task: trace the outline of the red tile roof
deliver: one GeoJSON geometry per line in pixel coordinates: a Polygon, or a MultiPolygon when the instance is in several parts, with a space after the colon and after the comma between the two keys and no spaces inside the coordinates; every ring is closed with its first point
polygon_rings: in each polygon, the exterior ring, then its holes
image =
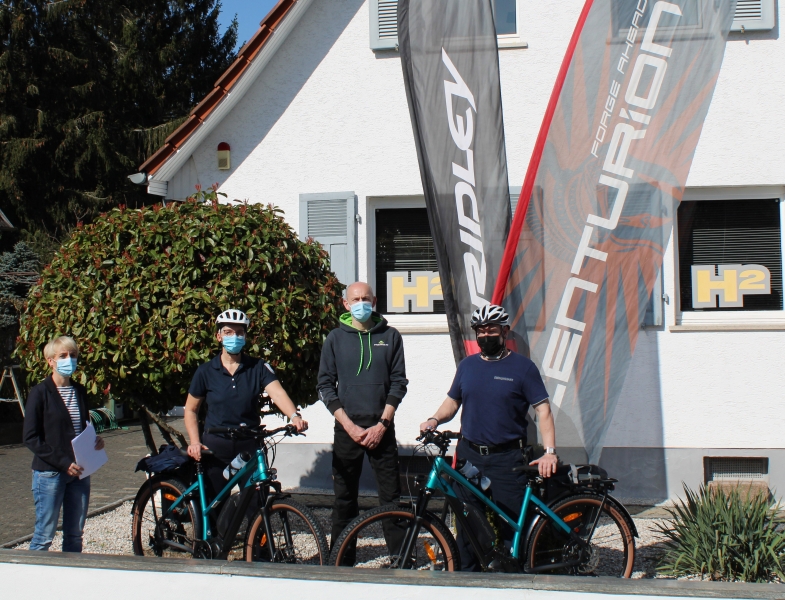
{"type": "Polygon", "coordinates": [[[152,175],[171,157],[194,132],[219,103],[230,91],[260,51],[271,37],[277,27],[296,4],[297,0],[280,0],[277,4],[261,22],[259,29],[239,52],[237,58],[221,77],[216,82],[213,90],[198,104],[193,108],[188,119],[165,140],[164,145],[160,148],[139,167],[139,171],[152,175]]]}

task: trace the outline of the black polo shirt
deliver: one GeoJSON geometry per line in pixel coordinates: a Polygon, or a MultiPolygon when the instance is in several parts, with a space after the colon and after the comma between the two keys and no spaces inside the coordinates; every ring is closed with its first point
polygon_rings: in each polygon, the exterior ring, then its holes
{"type": "Polygon", "coordinates": [[[233,376],[223,366],[219,353],[210,361],[199,366],[193,378],[189,391],[192,396],[205,399],[207,403],[206,428],[215,427],[238,427],[242,422],[252,427],[259,424],[260,395],[266,386],[277,379],[273,368],[263,360],[242,354],[241,362],[233,376]]]}

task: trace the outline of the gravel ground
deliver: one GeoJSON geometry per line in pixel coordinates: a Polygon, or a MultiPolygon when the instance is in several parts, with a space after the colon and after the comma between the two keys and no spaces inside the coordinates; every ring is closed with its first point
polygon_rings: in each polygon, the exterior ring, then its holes
{"type": "MultiPolygon", "coordinates": [[[[131,502],[128,502],[113,510],[87,520],[84,537],[84,553],[132,555],[131,536],[131,502]]],[[[654,577],[657,557],[660,551],[661,537],[657,532],[657,523],[665,523],[661,520],[649,519],[635,519],[640,537],[636,541],[636,561],[632,578],[645,578],[654,577]]],[[[330,508],[314,508],[313,511],[321,523],[329,538],[330,508]]],[[[59,551],[62,547],[62,535],[58,531],[52,545],[52,551],[59,551]]],[[[17,546],[18,549],[29,549],[29,542],[17,546]]]]}
{"type": "MultiPolygon", "coordinates": [[[[132,502],[129,501],[109,512],[91,518],[86,521],[83,542],[83,552],[98,554],[133,554],[131,540],[131,514],[132,502]]],[[[62,533],[58,531],[53,541],[51,550],[58,551],[62,550],[62,533]]],[[[18,549],[29,549],[29,541],[16,547],[18,549]]]]}

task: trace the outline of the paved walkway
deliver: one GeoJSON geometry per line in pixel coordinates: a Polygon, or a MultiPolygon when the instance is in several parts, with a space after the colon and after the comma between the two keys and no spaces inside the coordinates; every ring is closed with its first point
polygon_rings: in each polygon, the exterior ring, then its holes
{"type": "MultiPolygon", "coordinates": [[[[139,425],[132,425],[126,430],[107,431],[101,434],[105,439],[109,463],[91,477],[91,494],[89,511],[135,494],[144,479],[144,474],[133,472],[136,464],[148,451],[139,425]]],[[[33,532],[35,516],[31,488],[31,469],[32,453],[22,445],[0,447],[0,472],[4,480],[0,488],[0,545],[33,532]]],[[[184,432],[182,420],[170,421],[170,425],[184,432]]],[[[153,425],[153,432],[159,445],[163,440],[157,433],[157,428],[153,425]]]]}

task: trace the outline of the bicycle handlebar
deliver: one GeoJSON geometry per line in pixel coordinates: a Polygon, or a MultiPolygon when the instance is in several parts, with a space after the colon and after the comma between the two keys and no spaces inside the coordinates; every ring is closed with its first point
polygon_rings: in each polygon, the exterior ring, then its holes
{"type": "Polygon", "coordinates": [[[434,429],[426,429],[415,439],[425,444],[432,444],[437,446],[441,451],[441,455],[444,456],[450,444],[450,440],[456,439],[460,439],[461,435],[462,434],[450,431],[438,431],[434,429]]]}
{"type": "Polygon", "coordinates": [[[260,440],[273,436],[279,433],[284,433],[288,436],[295,435],[300,435],[305,436],[305,433],[298,433],[296,428],[292,423],[276,429],[268,430],[263,424],[258,427],[250,427],[244,426],[235,428],[227,427],[215,427],[205,429],[205,433],[217,435],[222,434],[228,435],[233,438],[255,439],[260,440]]]}
{"type": "Polygon", "coordinates": [[[440,431],[433,429],[427,429],[420,434],[416,439],[418,441],[423,441],[426,443],[433,443],[437,440],[445,440],[460,439],[461,435],[460,433],[449,431],[448,430],[440,431]]]}

